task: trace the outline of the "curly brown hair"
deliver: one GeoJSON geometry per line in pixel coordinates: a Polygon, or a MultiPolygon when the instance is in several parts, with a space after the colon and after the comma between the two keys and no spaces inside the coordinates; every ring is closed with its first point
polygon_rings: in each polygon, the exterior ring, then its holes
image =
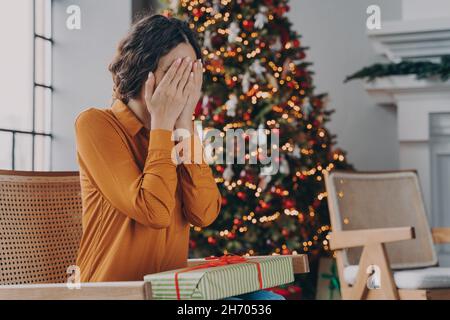
{"type": "Polygon", "coordinates": [[[112,74],[114,85],[114,98],[119,99],[126,103],[130,100],[138,97],[145,82],[150,72],[154,72],[158,65],[160,59],[174,48],[181,43],[189,43],[193,48],[198,59],[201,59],[201,50],[194,33],[186,22],[173,17],[168,17],[157,14],[147,16],[141,19],[134,24],[128,34],[119,44],[116,55],[109,67],[109,70],[112,74]]]}

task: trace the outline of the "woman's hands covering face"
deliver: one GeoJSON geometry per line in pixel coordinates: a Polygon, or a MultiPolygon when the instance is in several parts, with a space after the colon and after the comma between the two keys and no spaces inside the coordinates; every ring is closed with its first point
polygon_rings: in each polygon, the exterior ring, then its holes
{"type": "Polygon", "coordinates": [[[191,62],[189,58],[179,59],[175,60],[156,88],[155,75],[151,72],[145,84],[145,100],[147,108],[151,115],[151,129],[159,129],[172,130],[176,127],[192,130],[192,117],[197,103],[200,98],[203,78],[203,67],[200,61],[191,62]]]}
{"type": "Polygon", "coordinates": [[[189,81],[185,88],[186,99],[187,98],[185,106],[182,112],[176,122],[175,127],[177,129],[186,129],[192,132],[193,129],[192,122],[193,115],[195,111],[196,106],[201,96],[201,92],[203,81],[203,66],[201,60],[197,60],[193,65],[192,72],[189,81]]]}

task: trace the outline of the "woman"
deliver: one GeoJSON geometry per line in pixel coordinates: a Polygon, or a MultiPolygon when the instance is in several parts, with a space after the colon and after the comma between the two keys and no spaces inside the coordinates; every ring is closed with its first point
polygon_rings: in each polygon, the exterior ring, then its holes
{"type": "Polygon", "coordinates": [[[117,54],[110,67],[114,82],[114,101],[111,109],[101,110],[93,108],[83,112],[76,120],[76,132],[83,201],[83,236],[77,262],[81,270],[81,282],[110,281],[130,281],[141,280],[148,274],[185,267],[187,262],[190,224],[201,227],[209,226],[219,214],[221,198],[209,166],[202,161],[200,140],[193,131],[192,114],[201,95],[203,72],[201,52],[194,35],[186,23],[159,15],[155,15],[141,20],[134,25],[131,31],[120,43],[117,54]],[[172,158],[172,131],[182,128],[191,135],[179,145],[193,146],[182,150],[183,163],[178,165],[172,158]]]}

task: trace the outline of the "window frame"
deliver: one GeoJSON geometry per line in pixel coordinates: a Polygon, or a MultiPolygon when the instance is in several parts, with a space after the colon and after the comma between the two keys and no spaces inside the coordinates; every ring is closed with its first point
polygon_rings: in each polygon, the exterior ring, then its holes
{"type": "MultiPolygon", "coordinates": [[[[53,79],[52,75],[53,59],[53,5],[53,0],[49,0],[49,12],[42,11],[45,12],[44,19],[50,19],[50,38],[37,33],[36,26],[37,15],[36,2],[40,0],[33,0],[32,11],[33,9],[33,19],[32,23],[33,27],[33,53],[32,57],[33,61],[32,66],[33,66],[32,75],[33,80],[32,101],[32,130],[18,130],[6,128],[0,128],[0,132],[5,133],[10,133],[12,141],[11,146],[11,169],[16,171],[16,139],[17,135],[24,135],[31,136],[32,140],[31,147],[31,170],[35,172],[36,164],[36,137],[41,137],[50,139],[49,150],[44,150],[49,160],[48,169],[51,170],[52,166],[52,162],[51,158],[52,152],[52,146],[53,136],[51,131],[52,123],[51,124],[52,115],[53,79]],[[49,104],[46,111],[51,113],[48,116],[50,120],[49,126],[50,130],[49,132],[44,132],[46,130],[38,131],[36,127],[36,96],[37,88],[41,88],[50,91],[49,100],[43,102],[49,104]],[[37,39],[41,39],[45,44],[50,45],[50,57],[49,66],[45,65],[43,66],[44,70],[48,69],[50,76],[49,84],[41,83],[36,80],[37,68],[36,58],[37,54],[37,50],[36,45],[37,39]]],[[[42,1],[43,5],[45,5],[45,1],[42,1]]],[[[44,58],[46,58],[45,53],[44,49],[44,58]]]]}

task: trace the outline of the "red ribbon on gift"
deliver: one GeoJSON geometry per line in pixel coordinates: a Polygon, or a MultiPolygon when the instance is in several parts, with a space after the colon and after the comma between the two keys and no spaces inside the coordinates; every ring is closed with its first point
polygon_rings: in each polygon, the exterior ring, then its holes
{"type": "Polygon", "coordinates": [[[252,261],[244,257],[232,255],[226,255],[221,257],[216,257],[214,256],[205,258],[206,263],[202,263],[202,264],[191,267],[189,267],[175,273],[175,285],[177,297],[177,300],[180,300],[179,275],[181,273],[187,272],[195,270],[222,266],[235,264],[248,263],[253,263],[257,266],[258,278],[260,289],[263,289],[263,283],[261,270],[260,263],[256,261],[252,261]]]}

